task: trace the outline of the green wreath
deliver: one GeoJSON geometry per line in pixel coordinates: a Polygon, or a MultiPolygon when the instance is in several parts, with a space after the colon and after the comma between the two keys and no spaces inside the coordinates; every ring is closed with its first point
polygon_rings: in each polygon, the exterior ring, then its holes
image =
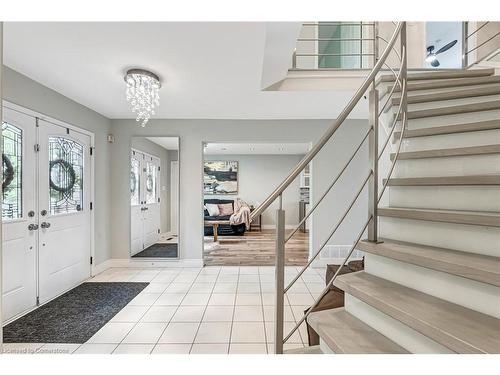
{"type": "Polygon", "coordinates": [[[14,178],[15,173],[14,168],[11,161],[8,156],[3,153],[2,153],[3,175],[2,187],[2,191],[5,191],[8,186],[10,185],[14,178]]]}
{"type": "Polygon", "coordinates": [[[49,179],[50,187],[55,190],[59,192],[64,193],[70,192],[73,188],[76,180],[76,173],[74,169],[72,164],[63,159],[58,159],[56,160],[50,161],[49,166],[49,179]],[[57,185],[52,179],[52,169],[58,165],[64,169],[69,175],[69,181],[66,187],[57,185]]]}
{"type": "Polygon", "coordinates": [[[136,189],[136,185],[137,181],[135,173],[132,171],[131,170],[130,183],[130,190],[131,194],[135,194],[136,189]]]}

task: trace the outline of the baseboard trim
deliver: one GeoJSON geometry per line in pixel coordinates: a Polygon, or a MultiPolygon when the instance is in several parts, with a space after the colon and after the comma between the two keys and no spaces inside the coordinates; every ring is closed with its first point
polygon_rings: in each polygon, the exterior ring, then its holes
{"type": "Polygon", "coordinates": [[[93,267],[92,276],[99,274],[110,268],[135,268],[139,267],[146,268],[178,268],[176,267],[184,268],[197,267],[195,268],[203,267],[203,259],[193,259],[159,260],[135,259],[109,259],[93,267]]]}
{"type": "MultiPolygon", "coordinates": [[[[289,224],[285,225],[285,229],[289,230],[296,229],[298,225],[298,223],[296,224],[289,224]]],[[[273,224],[264,224],[263,226],[262,224],[262,229],[274,229],[277,227],[273,224]]]]}

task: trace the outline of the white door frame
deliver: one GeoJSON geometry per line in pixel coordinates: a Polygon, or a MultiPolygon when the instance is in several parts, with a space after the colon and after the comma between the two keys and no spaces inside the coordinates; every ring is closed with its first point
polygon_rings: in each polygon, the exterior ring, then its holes
{"type": "Polygon", "coordinates": [[[174,232],[172,230],[173,223],[175,223],[175,232],[178,237],[179,233],[179,179],[179,161],[178,160],[174,161],[171,161],[170,170],[170,218],[170,232],[174,232]],[[172,193],[174,185],[176,186],[177,194],[175,201],[172,193]],[[176,174],[177,180],[175,181],[173,180],[174,170],[174,164],[176,167],[176,174]],[[175,211],[174,213],[173,207],[175,207],[175,211]]]}
{"type": "Polygon", "coordinates": [[[11,110],[19,112],[32,117],[41,119],[52,124],[68,128],[71,130],[90,136],[90,146],[92,150],[92,155],[90,159],[90,174],[91,178],[90,187],[90,201],[93,205],[93,207],[90,211],[90,254],[93,260],[91,265],[89,258],[90,275],[94,277],[96,273],[95,250],[95,156],[95,134],[87,130],[61,120],[56,119],[50,116],[44,114],[19,105],[5,100],[3,100],[3,106],[11,110]]]}

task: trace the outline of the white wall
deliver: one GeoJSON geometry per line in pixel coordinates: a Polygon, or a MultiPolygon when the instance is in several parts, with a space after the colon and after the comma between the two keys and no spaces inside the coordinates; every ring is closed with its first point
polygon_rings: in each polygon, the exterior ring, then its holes
{"type": "Polygon", "coordinates": [[[95,229],[95,264],[98,264],[110,258],[110,239],[109,230],[111,217],[110,210],[110,145],[106,142],[110,127],[110,120],[99,114],[9,68],[3,66],[3,99],[10,102],[87,130],[95,133],[95,195],[94,199],[95,229]]]}
{"type": "MultiPolygon", "coordinates": [[[[111,176],[113,193],[111,198],[113,219],[111,223],[112,258],[128,259],[129,249],[129,216],[128,211],[129,189],[129,150],[132,136],[180,136],[180,259],[202,259],[202,232],[203,228],[202,185],[202,163],[203,159],[202,146],[203,142],[299,142],[314,142],[320,137],[331,121],[325,120],[166,120],[151,120],[144,129],[133,120],[112,120],[112,132],[115,136],[115,142],[112,146],[112,159],[111,176]]],[[[340,129],[328,151],[320,153],[320,160],[313,164],[313,198],[319,195],[319,187],[325,186],[327,177],[340,168],[342,163],[349,158],[350,154],[361,138],[363,131],[367,126],[367,120],[348,120],[340,129]]],[[[367,167],[367,157],[362,153],[353,165],[352,180],[342,180],[347,184],[345,188],[339,188],[333,200],[334,207],[313,218],[312,239],[315,244],[325,237],[325,229],[335,224],[332,219],[336,215],[341,215],[336,210],[338,206],[352,195],[353,188],[367,167]]],[[[341,229],[341,235],[334,240],[339,244],[347,245],[354,228],[358,229],[367,213],[366,208],[359,208],[358,215],[350,227],[341,229]]],[[[277,206],[271,206],[272,213],[277,206]]]]}
{"type": "MultiPolygon", "coordinates": [[[[205,160],[213,160],[238,161],[238,195],[205,195],[206,198],[234,199],[238,197],[245,201],[249,204],[257,207],[288,174],[298,163],[302,159],[303,155],[205,155],[205,160]]],[[[299,210],[299,180],[297,179],[287,190],[283,197],[283,206],[286,212],[286,225],[298,224],[299,210]]],[[[275,222],[275,212],[267,211],[262,214],[262,225],[274,226],[275,222]]]]}

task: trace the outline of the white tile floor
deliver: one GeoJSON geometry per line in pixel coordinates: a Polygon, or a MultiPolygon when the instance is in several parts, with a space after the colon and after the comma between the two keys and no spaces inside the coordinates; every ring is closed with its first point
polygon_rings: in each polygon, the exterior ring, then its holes
{"type": "MultiPolygon", "coordinates": [[[[172,354],[262,354],[273,353],[274,307],[274,267],[206,267],[202,268],[115,268],[107,270],[89,281],[94,282],[133,281],[150,282],[148,286],[85,344],[4,344],[4,353],[55,353],[172,354]]],[[[307,270],[287,294],[285,301],[285,331],[289,332],[324,287],[324,269],[314,269],[307,270]]],[[[284,348],[298,348],[308,344],[304,323],[287,343],[284,348]]],[[[286,267],[286,281],[291,281],[298,271],[298,267],[286,267]]]]}

